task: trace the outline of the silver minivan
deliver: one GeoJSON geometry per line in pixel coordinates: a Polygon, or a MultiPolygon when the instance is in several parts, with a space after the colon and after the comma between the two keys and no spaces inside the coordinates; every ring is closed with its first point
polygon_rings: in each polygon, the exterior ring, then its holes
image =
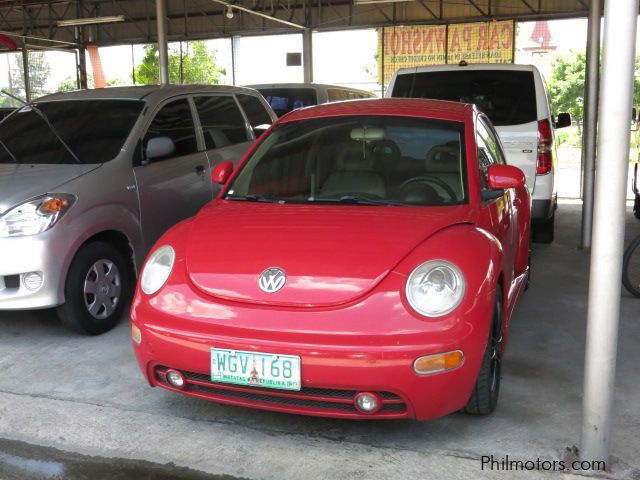
{"type": "Polygon", "coordinates": [[[58,316],[66,326],[85,334],[100,334],[112,328],[120,318],[133,290],[136,272],[149,250],[162,233],[176,223],[193,215],[217,193],[211,179],[211,171],[216,164],[229,160],[237,162],[262,130],[276,119],[272,109],[256,91],[237,87],[209,86],[143,86],[81,91],[50,95],[17,110],[0,123],[0,311],[57,307],[58,316]]]}
{"type": "Polygon", "coordinates": [[[272,108],[278,117],[280,117],[293,110],[298,108],[332,102],[357,99],[372,98],[376,98],[376,95],[368,91],[336,85],[312,83],[274,83],[272,84],[265,84],[247,85],[247,87],[258,90],[265,98],[272,108]]]}

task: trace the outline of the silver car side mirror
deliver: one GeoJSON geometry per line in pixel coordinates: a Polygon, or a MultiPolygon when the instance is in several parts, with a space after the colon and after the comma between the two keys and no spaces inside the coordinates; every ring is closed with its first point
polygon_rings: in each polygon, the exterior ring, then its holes
{"type": "Polygon", "coordinates": [[[168,137],[161,136],[152,138],[147,142],[145,153],[148,160],[151,160],[172,155],[175,151],[175,145],[172,139],[168,137]]]}

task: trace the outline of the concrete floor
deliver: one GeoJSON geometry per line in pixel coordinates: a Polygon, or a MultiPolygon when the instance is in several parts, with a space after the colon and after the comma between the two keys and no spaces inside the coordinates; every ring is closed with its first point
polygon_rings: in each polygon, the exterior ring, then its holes
{"type": "MultiPolygon", "coordinates": [[[[498,472],[481,469],[481,456],[527,460],[564,458],[568,448],[579,445],[588,268],[588,256],[578,250],[580,213],[578,205],[561,205],[557,219],[557,240],[551,245],[534,245],[532,285],[518,307],[511,328],[499,406],[491,417],[475,418],[459,414],[424,423],[412,421],[351,422],[279,414],[219,405],[147,387],[134,361],[126,321],[107,334],[93,339],[77,336],[60,327],[50,313],[0,313],[0,437],[84,454],[173,463],[206,472],[264,479],[377,478],[514,478],[539,478],[548,476],[539,472],[498,472]]],[[[637,369],[640,362],[640,301],[623,292],[612,454],[611,478],[640,478],[640,408],[640,376],[637,369]]],[[[629,212],[628,237],[640,233],[640,225],[629,212]]]]}

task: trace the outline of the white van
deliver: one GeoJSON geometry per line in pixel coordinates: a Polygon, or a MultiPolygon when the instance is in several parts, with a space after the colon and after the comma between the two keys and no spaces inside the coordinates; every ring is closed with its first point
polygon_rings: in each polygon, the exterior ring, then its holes
{"type": "Polygon", "coordinates": [[[397,71],[390,82],[386,97],[432,98],[477,104],[491,119],[501,139],[509,164],[517,166],[524,171],[528,187],[532,192],[532,228],[534,241],[549,243],[554,239],[554,219],[557,202],[557,193],[554,181],[556,166],[553,129],[571,125],[570,114],[560,113],[556,123],[552,117],[547,93],[541,74],[534,66],[507,64],[468,64],[464,61],[456,65],[451,65],[405,68],[397,71]]]}
{"type": "Polygon", "coordinates": [[[370,98],[376,98],[376,95],[368,91],[336,85],[329,84],[307,83],[276,83],[272,84],[247,85],[247,87],[258,90],[263,95],[278,117],[298,108],[332,102],[346,100],[370,98]]]}

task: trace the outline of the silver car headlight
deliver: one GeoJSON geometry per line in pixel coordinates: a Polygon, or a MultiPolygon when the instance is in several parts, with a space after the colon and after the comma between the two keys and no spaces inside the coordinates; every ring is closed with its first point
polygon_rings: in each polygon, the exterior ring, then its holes
{"type": "Polygon", "coordinates": [[[48,194],[37,197],[10,209],[0,216],[0,237],[16,237],[32,235],[37,235],[52,228],[69,209],[75,201],[75,196],[67,194],[48,194]]]}
{"type": "Polygon", "coordinates": [[[408,278],[406,286],[406,294],[409,304],[416,312],[429,317],[440,317],[453,311],[459,306],[463,298],[465,290],[465,280],[460,270],[453,264],[443,260],[430,260],[416,267],[408,278]]]}
{"type": "Polygon", "coordinates": [[[145,294],[150,295],[155,293],[165,284],[171,273],[175,259],[175,252],[173,248],[167,244],[158,248],[149,258],[144,266],[140,282],[141,289],[145,294]]]}

